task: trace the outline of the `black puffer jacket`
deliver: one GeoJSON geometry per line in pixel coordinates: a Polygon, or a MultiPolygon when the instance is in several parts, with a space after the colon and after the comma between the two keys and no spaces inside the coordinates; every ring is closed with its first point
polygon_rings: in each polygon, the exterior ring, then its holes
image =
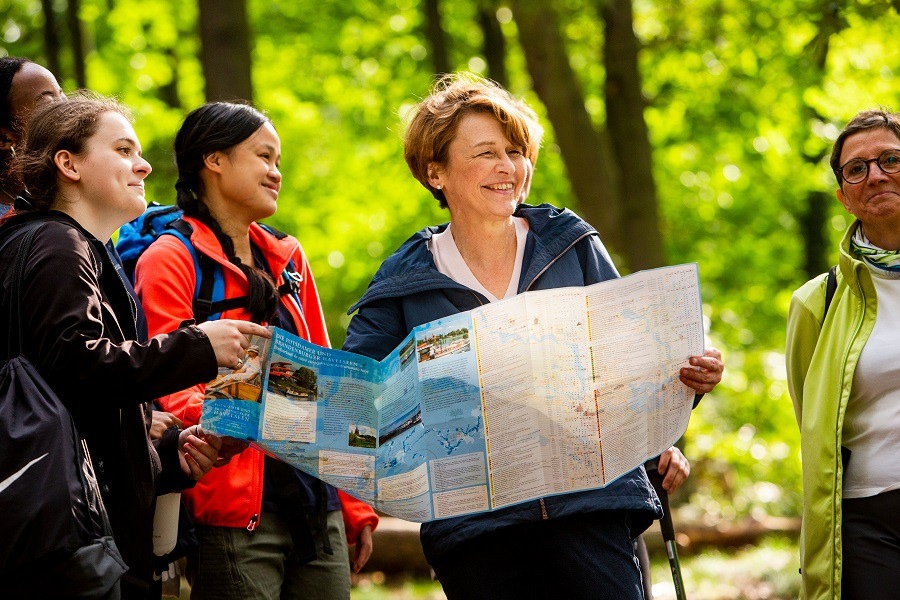
{"type": "MultiPolygon", "coordinates": [[[[103,245],[66,214],[52,211],[15,215],[0,226],[0,233],[37,221],[41,223],[23,273],[21,312],[22,350],[69,409],[81,434],[87,440],[117,545],[129,569],[122,585],[124,598],[145,598],[152,576],[152,520],[156,495],[191,486],[192,481],[179,469],[177,430],[171,430],[156,447],[149,441],[150,400],[213,378],[217,372],[215,355],[208,339],[197,328],[183,328],[138,344],[135,319],[138,310],[103,245]]],[[[23,236],[16,237],[0,257],[0,339],[7,340],[10,334],[10,289],[13,263],[23,236]]],[[[4,342],[0,351],[6,361],[8,351],[4,342]]]]}

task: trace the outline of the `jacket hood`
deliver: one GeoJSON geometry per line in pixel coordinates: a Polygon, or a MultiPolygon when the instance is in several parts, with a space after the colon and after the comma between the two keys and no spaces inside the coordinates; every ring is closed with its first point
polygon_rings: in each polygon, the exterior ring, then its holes
{"type": "MultiPolygon", "coordinates": [[[[406,296],[410,294],[436,289],[458,288],[466,291],[466,287],[438,271],[432,254],[428,249],[428,243],[433,236],[446,230],[449,223],[428,227],[417,232],[406,241],[381,265],[365,294],[346,313],[351,314],[361,306],[380,299],[406,296]]],[[[597,235],[596,230],[568,209],[563,209],[547,204],[536,205],[520,204],[512,216],[525,218],[529,225],[529,241],[535,245],[527,270],[522,279],[526,286],[542,272],[550,262],[577,241],[587,235],[597,235]]]]}

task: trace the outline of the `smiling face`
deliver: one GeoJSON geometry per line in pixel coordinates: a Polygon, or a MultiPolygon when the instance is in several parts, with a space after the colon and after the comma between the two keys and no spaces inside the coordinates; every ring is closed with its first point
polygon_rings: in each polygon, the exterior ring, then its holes
{"type": "Polygon", "coordinates": [[[282,179],[279,169],[281,154],[280,138],[271,123],[266,122],[250,137],[225,152],[216,152],[206,158],[206,166],[218,175],[216,183],[223,206],[216,208],[210,207],[218,221],[220,213],[228,213],[228,220],[237,219],[247,223],[266,218],[275,213],[282,179]]]}
{"type": "MultiPolygon", "coordinates": [[[[900,237],[900,173],[887,174],[873,161],[869,166],[868,174],[865,180],[854,185],[843,181],[836,195],[846,210],[862,222],[863,230],[868,238],[875,244],[885,249],[900,249],[895,247],[900,237]]],[[[900,139],[890,130],[883,128],[875,128],[854,133],[845,139],[841,154],[839,164],[843,165],[855,158],[866,160],[877,158],[884,151],[890,149],[900,149],[900,139]]]]}
{"type": "Polygon", "coordinates": [[[507,138],[501,123],[491,114],[476,112],[461,117],[455,136],[449,145],[448,158],[445,164],[433,163],[430,168],[430,184],[443,190],[451,215],[451,221],[470,220],[478,221],[509,219],[515,210],[524,189],[527,170],[522,148],[514,144],[507,138]]]}
{"type": "Polygon", "coordinates": [[[123,115],[113,112],[105,112],[100,117],[96,132],[87,141],[83,152],[74,158],[74,168],[77,173],[81,196],[91,203],[93,210],[100,215],[103,221],[112,223],[115,228],[139,216],[146,207],[143,181],[152,171],[150,164],[142,158],[141,147],[131,123],[123,115]]]}

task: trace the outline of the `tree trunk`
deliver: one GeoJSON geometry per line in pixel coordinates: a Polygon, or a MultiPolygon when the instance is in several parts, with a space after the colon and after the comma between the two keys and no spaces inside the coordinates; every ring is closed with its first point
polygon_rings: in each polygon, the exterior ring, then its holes
{"type": "MultiPolygon", "coordinates": [[[[785,535],[796,538],[800,531],[800,518],[765,516],[760,519],[746,519],[734,522],[721,522],[711,526],[692,523],[679,523],[676,515],[674,526],[678,551],[682,556],[695,555],[710,547],[722,549],[727,548],[737,548],[749,545],[758,545],[763,538],[770,535],[785,535]]],[[[665,555],[666,550],[659,528],[659,521],[655,521],[643,535],[649,552],[653,556],[665,555]]]]}
{"type": "Polygon", "coordinates": [[[643,111],[645,106],[638,63],[638,43],[634,34],[631,0],[609,0],[600,2],[599,10],[605,22],[605,42],[603,60],[606,71],[606,83],[605,88],[607,127],[621,178],[623,198],[622,229],[624,246],[622,250],[627,258],[630,269],[634,271],[666,265],[663,242],[659,227],[658,201],[652,166],[652,150],[643,111]]]}
{"type": "Polygon", "coordinates": [[[426,36],[431,46],[432,62],[435,74],[444,74],[449,73],[451,69],[448,54],[448,48],[447,37],[442,25],[439,7],[439,0],[425,0],[424,4],[426,31],[426,36]]]}
{"type": "Polygon", "coordinates": [[[513,9],[528,69],[536,92],[545,106],[564,160],[573,192],[577,199],[581,215],[599,231],[606,245],[615,251],[622,252],[622,198],[619,178],[607,135],[595,129],[585,105],[582,90],[568,59],[556,14],[550,5],[529,0],[514,0],[513,9]]]}
{"type": "MultiPolygon", "coordinates": [[[[827,259],[830,249],[828,226],[830,203],[836,201],[835,196],[818,190],[809,191],[797,217],[804,245],[804,268],[807,278],[812,278],[830,269],[827,259]]],[[[801,90],[820,86],[825,75],[831,36],[837,33],[847,25],[839,15],[845,2],[836,3],[832,0],[824,0],[818,12],[821,16],[818,24],[816,36],[810,41],[804,51],[808,58],[809,68],[805,70],[806,77],[798,83],[801,90]]],[[[830,147],[822,151],[804,155],[805,161],[812,168],[816,165],[830,152],[830,147]]],[[[805,123],[823,119],[813,107],[805,103],[803,113],[805,123]]],[[[798,146],[803,148],[806,144],[801,141],[798,146]]]]}
{"type": "Polygon", "coordinates": [[[206,101],[239,100],[252,101],[250,34],[245,0],[199,0],[199,18],[201,45],[201,60],[206,86],[206,101]]]}
{"type": "Polygon", "coordinates": [[[80,0],[69,0],[67,8],[67,22],[72,48],[74,69],[77,88],[87,88],[86,70],[81,23],[79,16],[80,8],[80,0]]]}
{"type": "Polygon", "coordinates": [[[821,191],[811,191],[807,195],[803,210],[798,216],[799,231],[804,243],[804,259],[803,266],[808,279],[829,270],[830,266],[827,260],[830,250],[830,241],[827,235],[827,219],[830,205],[836,201],[834,194],[821,191]]]}
{"type": "Polygon", "coordinates": [[[58,78],[62,76],[61,70],[60,51],[60,43],[52,0],[41,0],[42,14],[43,12],[45,22],[43,30],[43,37],[48,70],[58,78]]]}
{"type": "Polygon", "coordinates": [[[509,80],[505,64],[506,54],[506,44],[500,24],[496,16],[496,5],[492,0],[479,2],[478,13],[479,24],[483,34],[484,42],[483,49],[488,68],[488,76],[505,88],[508,88],[509,80]]]}
{"type": "Polygon", "coordinates": [[[170,108],[181,108],[181,104],[178,92],[178,56],[175,48],[168,47],[162,50],[168,60],[172,73],[172,77],[169,82],[159,87],[159,96],[170,108]]]}

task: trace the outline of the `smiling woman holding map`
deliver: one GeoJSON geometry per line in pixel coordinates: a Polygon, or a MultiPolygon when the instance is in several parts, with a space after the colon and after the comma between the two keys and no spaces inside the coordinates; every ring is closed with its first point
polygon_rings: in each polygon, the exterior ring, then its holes
{"type": "MultiPolygon", "coordinates": [[[[419,104],[405,135],[405,157],[413,174],[450,213],[451,223],[419,231],[384,263],[356,307],[344,348],[380,360],[401,342],[414,327],[527,291],[588,285],[619,277],[596,231],[569,210],[523,204],[543,133],[530,110],[494,83],[472,76],[450,76],[438,81],[432,94],[419,104]]],[[[639,570],[631,543],[660,513],[659,503],[641,467],[601,489],[546,497],[485,513],[433,521],[422,525],[421,535],[425,553],[449,598],[507,598],[542,597],[639,599],[643,597],[639,570]]],[[[682,382],[700,394],[708,392],[720,381],[723,367],[719,351],[709,349],[678,374],[682,382]]],[[[436,364],[456,339],[430,341],[436,364]]],[[[499,400],[514,410],[518,395],[499,400]]]]}

